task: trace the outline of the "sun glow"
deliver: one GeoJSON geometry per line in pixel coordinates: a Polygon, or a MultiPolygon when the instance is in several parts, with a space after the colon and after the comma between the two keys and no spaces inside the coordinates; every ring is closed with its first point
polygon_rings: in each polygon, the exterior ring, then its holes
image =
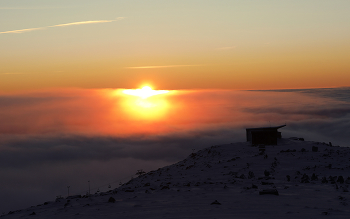
{"type": "Polygon", "coordinates": [[[152,96],[162,94],[168,93],[170,91],[164,90],[154,90],[150,87],[149,86],[145,86],[141,89],[128,89],[123,91],[124,94],[126,94],[141,97],[143,99],[145,99],[152,96]]]}
{"type": "Polygon", "coordinates": [[[150,86],[145,86],[140,89],[126,89],[121,92],[128,95],[124,95],[125,98],[123,102],[123,107],[126,113],[131,117],[135,119],[148,120],[158,120],[163,118],[168,110],[169,104],[165,96],[159,94],[166,94],[170,92],[166,90],[153,90],[150,86]]]}

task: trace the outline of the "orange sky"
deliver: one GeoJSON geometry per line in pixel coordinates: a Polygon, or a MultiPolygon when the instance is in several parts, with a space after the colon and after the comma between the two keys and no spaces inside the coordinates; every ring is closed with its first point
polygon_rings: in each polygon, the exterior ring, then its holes
{"type": "Polygon", "coordinates": [[[114,1],[100,0],[87,3],[83,1],[46,1],[34,0],[29,2],[24,0],[12,1],[5,0],[0,3],[1,22],[0,27],[0,91],[5,92],[50,88],[136,88],[145,81],[160,89],[262,89],[328,87],[350,86],[350,42],[350,30],[348,26],[350,1],[337,0],[333,1],[323,0],[268,1],[260,2],[223,0],[219,2],[212,0],[198,1],[192,0],[175,2],[155,0],[151,2],[138,1],[128,2],[118,0],[114,1]]]}

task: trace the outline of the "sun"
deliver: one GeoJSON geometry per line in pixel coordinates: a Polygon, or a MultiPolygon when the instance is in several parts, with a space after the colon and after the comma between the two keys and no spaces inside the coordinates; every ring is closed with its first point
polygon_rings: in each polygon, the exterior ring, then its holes
{"type": "Polygon", "coordinates": [[[149,97],[156,95],[168,93],[170,91],[164,90],[154,90],[149,86],[145,86],[140,89],[129,89],[123,90],[123,93],[126,94],[130,95],[137,96],[143,99],[147,99],[149,97]]]}
{"type": "Polygon", "coordinates": [[[143,86],[142,88],[136,89],[128,89],[122,90],[123,96],[123,100],[121,103],[125,112],[132,118],[138,120],[144,120],[153,121],[160,120],[165,117],[170,107],[170,104],[167,99],[167,95],[160,95],[163,94],[171,93],[174,91],[162,90],[154,90],[149,86],[143,86]]]}

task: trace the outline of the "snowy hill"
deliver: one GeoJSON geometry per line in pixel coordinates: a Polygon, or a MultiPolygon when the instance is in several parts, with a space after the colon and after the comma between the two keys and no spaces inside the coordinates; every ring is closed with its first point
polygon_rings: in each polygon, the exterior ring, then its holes
{"type": "Polygon", "coordinates": [[[333,218],[350,218],[349,204],[350,200],[349,188],[350,184],[350,148],[337,147],[322,143],[305,141],[297,138],[290,139],[281,139],[276,146],[254,147],[247,143],[236,143],[225,145],[213,146],[191,154],[186,159],[174,164],[146,173],[111,191],[88,196],[63,198],[26,209],[12,212],[1,216],[5,218],[145,218],[298,218],[318,218],[322,217],[333,218]]]}

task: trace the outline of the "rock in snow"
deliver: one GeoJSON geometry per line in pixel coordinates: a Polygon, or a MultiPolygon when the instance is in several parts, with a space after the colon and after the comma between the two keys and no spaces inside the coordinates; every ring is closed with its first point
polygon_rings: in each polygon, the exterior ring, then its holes
{"type": "Polygon", "coordinates": [[[87,196],[74,196],[23,210],[13,211],[0,217],[6,218],[153,218],[300,218],[318,218],[327,216],[327,218],[350,218],[350,196],[349,192],[350,180],[350,148],[333,146],[329,144],[291,139],[281,139],[276,146],[265,145],[264,151],[245,142],[214,146],[202,150],[175,164],[142,174],[117,188],[108,192],[87,196]]]}

